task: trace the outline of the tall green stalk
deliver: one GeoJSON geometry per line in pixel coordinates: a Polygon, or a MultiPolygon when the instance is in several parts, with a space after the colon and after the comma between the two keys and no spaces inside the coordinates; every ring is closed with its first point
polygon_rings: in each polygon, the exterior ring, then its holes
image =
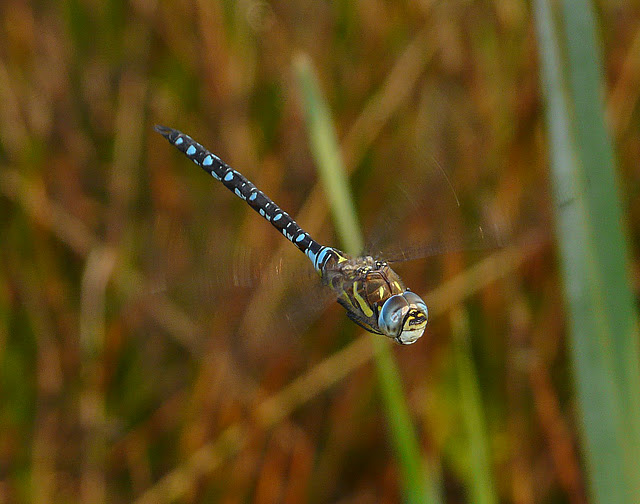
{"type": "Polygon", "coordinates": [[[467,313],[463,308],[453,310],[451,317],[452,333],[454,337],[454,358],[458,382],[459,398],[459,406],[468,449],[469,472],[470,476],[468,484],[469,502],[476,504],[497,504],[498,498],[493,481],[490,451],[490,445],[478,379],[471,352],[469,321],[467,313]]]}
{"type": "MultiPolygon", "coordinates": [[[[307,57],[301,56],[295,61],[295,70],[302,97],[312,153],[316,161],[321,179],[330,202],[335,224],[346,253],[357,255],[362,251],[364,243],[356,215],[354,205],[329,110],[307,57]]],[[[388,343],[379,336],[372,336],[372,343],[376,348],[376,364],[385,411],[392,435],[392,441],[397,455],[404,486],[405,500],[410,503],[436,503],[441,501],[439,491],[426,469],[421,458],[419,444],[403,391],[399,372],[388,343]]]]}
{"type": "Polygon", "coordinates": [[[568,335],[580,416],[582,443],[587,466],[590,491],[594,502],[637,504],[640,500],[640,382],[637,312],[628,276],[627,248],[623,228],[623,214],[618,195],[613,148],[604,120],[602,91],[604,87],[600,49],[596,40],[592,5],[586,0],[563,0],[560,28],[555,26],[548,0],[534,0],[541,64],[541,81],[547,102],[547,121],[556,225],[569,323],[568,335]],[[560,40],[566,45],[566,51],[560,51],[560,40]]]}

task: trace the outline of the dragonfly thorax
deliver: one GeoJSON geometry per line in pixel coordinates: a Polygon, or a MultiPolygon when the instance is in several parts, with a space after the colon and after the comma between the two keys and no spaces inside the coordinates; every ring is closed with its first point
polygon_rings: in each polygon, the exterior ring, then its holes
{"type": "Polygon", "coordinates": [[[324,284],[330,287],[338,297],[338,301],[347,311],[348,316],[366,330],[387,336],[402,344],[411,344],[421,337],[427,322],[428,314],[426,305],[421,298],[407,289],[397,273],[384,261],[377,260],[370,256],[352,258],[335,249],[331,249],[331,254],[324,263],[320,271],[324,284]]]}

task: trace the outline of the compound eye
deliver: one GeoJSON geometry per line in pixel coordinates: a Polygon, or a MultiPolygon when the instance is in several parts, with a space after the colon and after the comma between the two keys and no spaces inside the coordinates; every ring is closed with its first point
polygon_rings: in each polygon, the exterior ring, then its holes
{"type": "Polygon", "coordinates": [[[381,309],[378,318],[378,325],[381,331],[387,336],[394,339],[398,337],[403,327],[403,320],[409,309],[409,306],[405,298],[400,294],[392,296],[386,300],[381,309]]]}
{"type": "Polygon", "coordinates": [[[425,314],[428,314],[428,310],[426,304],[421,297],[411,291],[407,290],[403,294],[403,296],[409,305],[413,308],[420,309],[418,310],[424,311],[425,314]]]}
{"type": "Polygon", "coordinates": [[[423,300],[413,292],[406,291],[402,294],[392,296],[383,304],[378,317],[378,325],[380,330],[387,336],[394,339],[399,343],[404,344],[411,344],[421,337],[427,324],[428,316],[428,310],[423,300]]]}
{"type": "Polygon", "coordinates": [[[425,302],[416,294],[407,290],[403,295],[409,306],[408,311],[403,320],[403,327],[401,333],[396,339],[399,343],[407,345],[416,342],[422,335],[426,327],[428,319],[428,310],[425,302]]]}

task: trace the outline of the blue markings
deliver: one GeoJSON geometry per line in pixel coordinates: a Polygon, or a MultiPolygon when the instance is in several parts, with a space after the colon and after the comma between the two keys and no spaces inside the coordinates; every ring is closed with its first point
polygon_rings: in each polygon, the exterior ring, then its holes
{"type": "Polygon", "coordinates": [[[319,252],[314,265],[315,269],[319,271],[323,265],[323,264],[325,260],[326,256],[331,249],[328,247],[323,247],[319,252]]]}
{"type": "Polygon", "coordinates": [[[314,266],[315,268],[315,265],[317,254],[312,251],[311,248],[307,248],[307,249],[305,252],[305,253],[309,259],[310,259],[314,266]]]}
{"type": "Polygon", "coordinates": [[[306,232],[302,230],[289,214],[281,209],[238,172],[227,165],[216,155],[208,151],[186,134],[173,130],[157,128],[163,135],[168,131],[167,138],[194,162],[211,174],[216,180],[223,181],[226,187],[231,190],[240,198],[249,202],[253,209],[257,210],[261,216],[274,225],[286,238],[297,246],[310,260],[316,270],[322,274],[330,261],[333,266],[332,258],[341,258],[334,249],[322,246],[313,240],[306,232]],[[282,220],[282,225],[275,223],[282,220]]]}

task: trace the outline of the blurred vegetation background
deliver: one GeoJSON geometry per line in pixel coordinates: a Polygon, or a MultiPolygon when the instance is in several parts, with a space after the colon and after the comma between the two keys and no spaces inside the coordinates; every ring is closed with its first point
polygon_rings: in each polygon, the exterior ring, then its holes
{"type": "MultiPolygon", "coordinates": [[[[402,1],[106,1],[33,2],[5,0],[0,10],[0,502],[457,502],[562,503],[605,502],[598,481],[599,461],[620,438],[603,428],[592,445],[588,419],[609,418],[608,406],[589,402],[581,370],[606,379],[608,371],[576,362],[577,318],[565,309],[562,258],[555,243],[551,166],[563,151],[544,107],[578,123],[575,160],[584,162],[579,126],[590,116],[553,106],[553,75],[545,74],[544,29],[560,31],[569,14],[554,2],[550,18],[544,15],[545,2],[402,1]],[[305,117],[306,99],[293,63],[303,54],[311,64],[330,113],[368,250],[413,258],[397,267],[408,286],[426,299],[431,316],[425,336],[411,347],[381,345],[347,319],[343,310],[324,295],[305,258],[244,204],[186,160],[152,130],[156,122],[183,130],[246,175],[322,243],[340,245],[319,179],[305,117]],[[397,427],[373,361],[387,353],[397,379],[394,404],[409,413],[408,441],[421,460],[413,467],[399,453],[397,427]],[[415,496],[414,478],[428,480],[428,494],[415,496]]],[[[621,243],[603,242],[631,260],[627,276],[601,269],[611,284],[637,295],[640,173],[640,5],[630,2],[600,2],[594,6],[597,46],[580,43],[594,34],[567,29],[558,39],[560,58],[567,58],[567,94],[578,94],[571,58],[582,45],[603,62],[603,88],[579,97],[579,103],[603,103],[613,149],[621,202],[601,200],[603,206],[620,204],[631,253],[621,243]]],[[[606,388],[633,418],[633,373],[620,372],[606,388]]],[[[636,486],[634,440],[616,467],[636,486]]],[[[609,226],[594,218],[590,234],[609,226]]]]}

